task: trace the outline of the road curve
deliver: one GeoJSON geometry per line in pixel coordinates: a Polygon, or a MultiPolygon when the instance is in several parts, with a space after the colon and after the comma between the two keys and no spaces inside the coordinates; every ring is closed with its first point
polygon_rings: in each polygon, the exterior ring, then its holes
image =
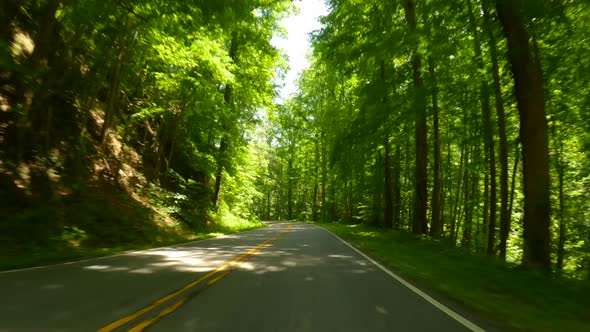
{"type": "Polygon", "coordinates": [[[208,240],[79,262],[11,272],[0,272],[0,332],[9,331],[273,331],[473,331],[494,330],[480,321],[476,323],[441,304],[402,280],[378,266],[325,229],[313,225],[272,222],[269,227],[208,240]]]}

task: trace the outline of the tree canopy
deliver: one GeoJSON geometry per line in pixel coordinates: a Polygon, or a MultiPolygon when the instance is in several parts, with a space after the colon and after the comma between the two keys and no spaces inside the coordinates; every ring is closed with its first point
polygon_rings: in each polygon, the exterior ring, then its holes
{"type": "Polygon", "coordinates": [[[585,0],[454,0],[328,0],[329,13],[321,19],[324,28],[311,34],[311,66],[300,75],[298,92],[285,100],[277,98],[277,77],[288,68],[285,54],[271,44],[272,37],[283,32],[280,21],[295,10],[288,0],[140,1],[5,0],[0,7],[0,213],[4,217],[0,229],[23,234],[36,230],[29,240],[38,244],[70,229],[103,229],[105,217],[91,216],[81,223],[77,214],[65,213],[87,192],[122,190],[149,209],[142,195],[166,199],[166,215],[194,230],[212,224],[222,214],[244,219],[307,220],[365,224],[402,230],[536,269],[552,270],[579,278],[590,278],[590,113],[590,45],[585,41],[590,33],[590,8],[585,0]],[[22,214],[22,210],[44,207],[53,208],[51,218],[42,217],[46,210],[22,214]]]}
{"type": "Polygon", "coordinates": [[[272,129],[269,146],[275,152],[269,162],[268,179],[262,184],[258,213],[262,218],[335,221],[371,224],[387,228],[405,229],[534,268],[551,269],[580,277],[587,276],[590,269],[590,239],[588,195],[588,124],[590,120],[588,109],[588,44],[581,42],[590,31],[587,23],[590,12],[584,1],[439,1],[382,1],[328,0],[330,13],[322,18],[323,28],[312,35],[312,65],[299,78],[299,92],[274,111],[269,125],[272,129]]]}
{"type": "Polygon", "coordinates": [[[80,197],[101,187],[123,189],[144,207],[151,208],[140,196],[154,186],[164,188],[167,195],[147,195],[145,199],[166,198],[170,216],[194,230],[202,229],[221,214],[229,213],[244,219],[256,219],[250,211],[250,202],[256,194],[253,183],[260,161],[250,158],[254,147],[248,143],[259,121],[258,113],[273,106],[276,73],[286,67],[285,55],[271,44],[271,39],[282,30],[278,22],[294,9],[290,1],[249,0],[245,1],[105,1],[101,0],[75,1],[53,0],[33,1],[7,0],[0,7],[1,34],[0,55],[0,145],[0,172],[3,183],[2,206],[4,235],[31,228],[44,230],[29,240],[38,243],[63,234],[64,227],[99,228],[106,218],[120,218],[114,215],[89,216],[94,222],[82,225],[69,212],[80,197]],[[39,210],[44,204],[57,215],[22,214],[22,209],[39,210]]]}

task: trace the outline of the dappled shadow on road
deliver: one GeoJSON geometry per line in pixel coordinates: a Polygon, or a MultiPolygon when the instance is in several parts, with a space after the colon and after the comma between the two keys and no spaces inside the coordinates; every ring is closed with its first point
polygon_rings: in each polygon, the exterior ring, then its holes
{"type": "MultiPolygon", "coordinates": [[[[0,291],[4,300],[0,302],[0,311],[3,317],[0,323],[0,329],[36,329],[50,331],[54,329],[76,330],[83,329],[96,329],[133,312],[165,296],[190,284],[199,278],[231,261],[269,239],[274,241],[229,267],[235,270],[233,274],[247,274],[249,280],[280,274],[282,279],[292,282],[313,283],[328,278],[359,278],[376,269],[369,262],[347,251],[334,250],[334,244],[324,247],[324,243],[309,236],[310,226],[292,226],[287,233],[278,236],[287,226],[283,224],[277,224],[270,227],[208,240],[110,257],[13,273],[0,274],[0,291]]],[[[197,286],[187,290],[182,296],[195,296],[207,288],[206,280],[197,286]]],[[[382,314],[388,310],[376,308],[382,314]]],[[[289,283],[285,283],[283,287],[290,287],[289,283]]],[[[324,232],[316,228],[315,232],[324,232]]]]}
{"type": "MultiPolygon", "coordinates": [[[[103,273],[124,272],[131,274],[154,274],[165,273],[169,274],[184,273],[201,273],[211,271],[247,251],[256,245],[272,237],[276,230],[269,228],[245,234],[239,234],[224,236],[222,241],[205,241],[201,243],[174,246],[143,251],[103,260],[95,260],[79,264],[79,268],[83,270],[103,273]]],[[[255,253],[255,256],[259,256],[258,260],[248,259],[235,268],[258,274],[273,272],[285,271],[290,268],[321,266],[328,263],[332,266],[339,267],[356,267],[348,272],[353,273],[364,273],[374,269],[367,261],[354,256],[335,253],[327,253],[320,255],[311,255],[304,252],[313,249],[313,245],[294,243],[286,247],[282,244],[279,248],[274,244],[264,250],[255,253]]],[[[291,232],[296,232],[302,228],[292,227],[291,232]]]]}
{"type": "MultiPolygon", "coordinates": [[[[111,272],[126,272],[132,274],[141,274],[187,272],[206,272],[211,271],[252,248],[254,246],[272,237],[276,230],[270,228],[248,233],[223,236],[222,241],[205,241],[197,243],[155,249],[128,254],[103,260],[94,260],[84,263],[77,264],[82,270],[106,273],[111,272]]],[[[285,270],[290,267],[300,267],[319,266],[328,262],[332,265],[353,266],[369,268],[369,263],[365,260],[348,255],[326,253],[322,255],[311,255],[302,253],[302,251],[309,250],[313,245],[294,243],[290,246],[286,247],[282,245],[278,248],[272,245],[267,249],[255,254],[264,258],[265,263],[257,267],[252,261],[244,262],[238,268],[260,274],[285,270]],[[270,261],[276,262],[276,265],[266,264],[270,261]]],[[[363,273],[367,271],[360,268],[350,271],[354,273],[363,273]]],[[[290,231],[295,232],[302,229],[300,227],[292,227],[290,231]]]]}

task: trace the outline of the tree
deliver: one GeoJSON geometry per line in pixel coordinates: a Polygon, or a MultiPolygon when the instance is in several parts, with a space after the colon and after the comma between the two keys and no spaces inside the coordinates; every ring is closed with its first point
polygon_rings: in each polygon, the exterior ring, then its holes
{"type": "MultiPolygon", "coordinates": [[[[589,119],[582,106],[590,97],[583,75],[590,67],[590,62],[583,55],[590,51],[580,40],[590,27],[582,18],[590,15],[581,1],[573,1],[566,6],[557,2],[523,2],[509,7],[518,9],[516,36],[523,31],[529,36],[515,43],[520,50],[524,39],[527,52],[514,51],[514,35],[507,37],[499,8],[486,1],[466,0],[461,7],[442,0],[419,1],[329,0],[330,13],[322,19],[323,27],[312,35],[311,66],[301,75],[298,94],[281,105],[282,118],[301,119],[292,123],[273,118],[273,165],[266,185],[262,189],[277,208],[276,215],[301,219],[363,223],[437,237],[446,242],[529,266],[539,266],[531,252],[540,249],[530,241],[541,231],[560,239],[548,250],[560,270],[580,277],[589,270],[585,257],[590,230],[585,225],[589,209],[582,199],[587,192],[586,184],[589,119]],[[546,114],[556,131],[548,133],[551,168],[548,173],[528,162],[526,167],[520,167],[521,152],[531,153],[536,117],[523,110],[522,86],[528,86],[544,93],[546,114]],[[558,185],[544,196],[556,207],[555,229],[546,226],[550,211],[541,219],[532,216],[539,213],[539,203],[531,205],[539,194],[539,183],[530,185],[532,173],[546,174],[558,185]],[[534,63],[542,77],[541,83],[530,84],[531,70],[517,76],[513,60],[523,58],[534,63]],[[294,140],[286,139],[294,123],[300,123],[294,140]]],[[[526,97],[530,105],[539,105],[538,99],[526,97]]]]}
{"type": "Polygon", "coordinates": [[[427,137],[426,96],[423,78],[422,77],[422,56],[418,47],[416,8],[414,0],[403,0],[405,15],[410,33],[410,37],[414,40],[414,49],[412,55],[412,65],[414,85],[415,89],[414,94],[415,130],[416,159],[415,162],[415,189],[416,195],[415,200],[414,211],[413,232],[419,234],[427,234],[427,216],[427,137]]]}
{"type": "Polygon", "coordinates": [[[514,77],[516,98],[518,102],[520,119],[520,136],[523,154],[524,202],[524,236],[525,242],[523,263],[530,267],[549,270],[551,266],[550,253],[550,211],[549,188],[549,157],[542,70],[538,52],[534,52],[529,40],[530,36],[526,29],[521,10],[522,4],[520,0],[513,1],[497,0],[496,6],[508,43],[508,52],[514,77]]]}

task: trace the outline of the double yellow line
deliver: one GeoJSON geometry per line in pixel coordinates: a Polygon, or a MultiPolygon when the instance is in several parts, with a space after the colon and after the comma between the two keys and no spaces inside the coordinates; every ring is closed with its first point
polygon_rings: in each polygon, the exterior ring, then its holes
{"type": "MultiPolygon", "coordinates": [[[[271,245],[272,242],[277,240],[290,230],[294,226],[290,225],[287,229],[259,244],[237,257],[221,266],[190,283],[181,289],[167,295],[138,311],[122,318],[98,330],[98,332],[111,332],[140,317],[172,299],[190,290],[204,281],[214,276],[216,276],[209,280],[206,286],[211,286],[233,271],[238,268],[248,259],[271,245]]],[[[129,330],[131,332],[139,332],[154,324],[165,316],[170,314],[182,306],[188,299],[188,297],[184,297],[173,305],[164,309],[157,315],[140,323],[129,330]]]]}

